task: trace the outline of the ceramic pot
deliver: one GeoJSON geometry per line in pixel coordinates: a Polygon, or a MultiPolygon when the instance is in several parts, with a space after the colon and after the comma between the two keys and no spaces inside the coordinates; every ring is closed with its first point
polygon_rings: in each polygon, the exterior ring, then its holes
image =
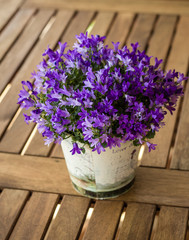
{"type": "Polygon", "coordinates": [[[137,166],[138,160],[138,155],[140,147],[135,146],[130,142],[123,143],[120,147],[115,147],[111,149],[107,148],[106,147],[106,151],[99,154],[95,151],[93,152],[89,147],[85,146],[86,152],[84,153],[72,155],[70,151],[73,149],[70,137],[69,139],[63,140],[61,144],[64,155],[71,180],[75,189],[81,194],[88,197],[98,199],[104,199],[116,197],[130,189],[134,182],[135,175],[135,171],[137,166]]]}

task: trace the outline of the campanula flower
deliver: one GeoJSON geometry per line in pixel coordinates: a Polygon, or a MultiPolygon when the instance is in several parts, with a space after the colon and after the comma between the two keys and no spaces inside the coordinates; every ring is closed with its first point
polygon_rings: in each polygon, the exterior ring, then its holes
{"type": "Polygon", "coordinates": [[[54,141],[59,142],[68,137],[72,138],[73,147],[71,154],[80,154],[86,144],[92,149],[99,154],[109,148],[117,146],[119,147],[122,142],[131,141],[136,145],[140,145],[146,143],[150,151],[155,149],[156,144],[150,143],[155,134],[164,124],[163,120],[168,111],[172,114],[175,109],[178,98],[183,95],[183,81],[187,80],[184,74],[171,70],[164,73],[161,67],[162,60],[155,58],[154,64],[151,64],[151,57],[140,51],[138,43],[131,44],[132,50],[126,46],[119,48],[119,42],[113,44],[113,50],[103,43],[105,38],[97,35],[89,37],[87,32],[76,36],[77,40],[72,49],[66,51],[67,43],[59,43],[59,49],[54,51],[49,46],[43,55],[48,58],[43,60],[37,67],[37,71],[32,73],[32,77],[31,81],[22,81],[23,88],[19,94],[18,102],[22,107],[27,109],[31,108],[31,115],[24,115],[26,123],[33,122],[37,123],[39,132],[44,136],[47,145],[54,141]],[[82,148],[79,147],[78,143],[84,144],[82,148]]]}

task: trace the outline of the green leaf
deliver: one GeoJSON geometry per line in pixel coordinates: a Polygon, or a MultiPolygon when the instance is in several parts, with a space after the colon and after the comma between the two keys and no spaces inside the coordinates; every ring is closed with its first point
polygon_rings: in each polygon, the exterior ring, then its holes
{"type": "Polygon", "coordinates": [[[104,143],[101,143],[102,147],[106,148],[107,147],[107,143],[106,142],[102,142],[104,143]]]}
{"type": "Polygon", "coordinates": [[[146,138],[150,139],[154,138],[155,134],[155,131],[151,130],[151,132],[150,130],[146,136],[146,138]]]}
{"type": "Polygon", "coordinates": [[[138,140],[139,139],[135,139],[133,142],[134,147],[135,146],[139,146],[140,144],[138,140]]]}
{"type": "Polygon", "coordinates": [[[81,150],[84,155],[86,151],[84,147],[82,147],[81,150]]]}

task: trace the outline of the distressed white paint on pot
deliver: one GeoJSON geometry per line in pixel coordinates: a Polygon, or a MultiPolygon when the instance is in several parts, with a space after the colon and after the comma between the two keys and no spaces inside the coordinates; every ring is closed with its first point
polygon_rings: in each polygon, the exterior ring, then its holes
{"type": "Polygon", "coordinates": [[[108,198],[115,197],[127,191],[132,185],[134,181],[135,173],[138,161],[138,154],[140,147],[133,146],[132,142],[122,143],[121,147],[115,147],[111,149],[107,148],[106,147],[106,151],[99,154],[95,151],[94,152],[87,146],[85,146],[86,152],[84,153],[72,155],[70,151],[73,147],[72,148],[71,138],[63,140],[61,144],[71,180],[75,189],[83,195],[88,196],[93,198],[102,199],[108,198]]]}

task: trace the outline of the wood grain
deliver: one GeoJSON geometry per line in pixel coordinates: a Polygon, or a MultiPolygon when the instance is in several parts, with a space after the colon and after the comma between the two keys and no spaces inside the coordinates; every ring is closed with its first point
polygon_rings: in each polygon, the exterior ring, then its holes
{"type": "Polygon", "coordinates": [[[0,4],[1,4],[0,11],[0,32],[6,24],[15,13],[21,4],[22,2],[22,0],[11,0],[7,1],[1,1],[0,4]]]}
{"type": "Polygon", "coordinates": [[[4,189],[1,194],[0,197],[0,239],[8,239],[9,236],[21,212],[24,206],[26,201],[29,196],[29,192],[27,191],[20,190],[4,189]]]}
{"type": "Polygon", "coordinates": [[[51,157],[60,158],[64,159],[64,157],[62,149],[60,145],[58,144],[56,144],[53,149],[50,155],[51,157]]]}
{"type": "Polygon", "coordinates": [[[171,1],[171,5],[169,0],[163,0],[165,1],[155,0],[151,1],[147,0],[134,0],[136,1],[130,0],[98,0],[94,1],[82,0],[78,1],[74,0],[57,0],[53,1],[49,0],[29,0],[26,2],[26,6],[30,6],[47,7],[52,8],[52,7],[72,9],[76,7],[77,5],[77,9],[82,10],[93,10],[116,11],[121,11],[145,13],[153,13],[180,14],[185,14],[187,15],[189,11],[189,6],[188,2],[184,0],[178,1],[171,1]]]}
{"type": "Polygon", "coordinates": [[[56,203],[57,205],[58,195],[54,194],[38,193],[34,192],[29,200],[26,205],[10,237],[10,240],[13,240],[18,239],[23,240],[28,239],[28,235],[30,240],[42,239],[44,235],[47,228],[49,222],[55,209],[56,203]]]}
{"type": "Polygon", "coordinates": [[[133,203],[129,203],[126,209],[126,214],[122,225],[120,231],[118,238],[120,240],[126,239],[129,240],[148,240],[150,236],[153,220],[155,213],[156,207],[155,205],[143,204],[133,203]]]}
{"type": "MultiPolygon", "coordinates": [[[[170,168],[175,169],[189,170],[188,156],[189,152],[188,151],[188,143],[189,139],[188,138],[188,102],[189,86],[188,81],[187,83],[184,96],[184,100],[182,108],[180,115],[178,130],[176,137],[176,141],[175,143],[173,156],[171,161],[170,168]]],[[[177,34],[175,38],[174,47],[172,51],[172,55],[170,55],[169,61],[169,65],[172,66],[185,74],[187,74],[188,66],[188,61],[184,60],[184,58],[187,59],[189,50],[189,45],[187,44],[189,41],[189,29],[185,27],[189,22],[189,17],[181,17],[178,26],[177,34]]]]}
{"type": "Polygon", "coordinates": [[[189,108],[188,110],[189,102],[189,85],[187,81],[187,86],[185,92],[184,100],[180,117],[178,132],[176,136],[176,140],[174,150],[173,156],[170,167],[173,169],[176,169],[189,170],[189,130],[188,132],[189,126],[189,117],[188,119],[189,113],[189,108]]]}
{"type": "Polygon", "coordinates": [[[110,12],[106,12],[100,11],[97,15],[95,19],[95,24],[90,34],[91,35],[98,35],[103,36],[107,34],[109,28],[115,14],[115,13],[110,12]]]}
{"type": "Polygon", "coordinates": [[[155,26],[153,30],[154,31],[151,38],[149,42],[149,47],[148,45],[147,53],[151,56],[153,56],[151,63],[154,64],[154,57],[156,57],[159,59],[163,59],[164,61],[166,60],[166,56],[168,52],[172,38],[174,31],[177,19],[177,16],[174,16],[160,15],[155,26]]]}
{"type": "Polygon", "coordinates": [[[77,239],[79,235],[84,221],[90,204],[90,199],[81,197],[68,196],[64,196],[59,210],[57,215],[55,219],[52,223],[49,233],[46,239],[49,240],[60,240],[64,239],[68,240],[77,239]]]}
{"type": "Polygon", "coordinates": [[[153,27],[156,17],[156,15],[152,14],[139,14],[136,19],[132,28],[129,36],[127,40],[127,44],[129,47],[131,43],[135,43],[138,42],[140,47],[141,52],[142,51],[145,50],[146,47],[150,36],[152,31],[153,27]]]}
{"type": "Polygon", "coordinates": [[[112,42],[117,43],[115,42],[120,42],[120,46],[121,48],[124,44],[127,37],[129,33],[130,28],[134,18],[134,14],[128,13],[118,13],[113,23],[106,39],[105,40],[105,44],[109,45],[110,49],[111,48],[113,47],[112,42]]]}
{"type": "Polygon", "coordinates": [[[120,217],[122,209],[123,209],[123,202],[121,201],[97,201],[94,207],[94,210],[83,238],[85,240],[99,240],[99,236],[101,240],[107,239],[109,240],[113,240],[116,232],[120,217]]]}
{"type": "Polygon", "coordinates": [[[0,187],[5,185],[10,188],[14,188],[29,189],[40,191],[58,193],[66,193],[76,195],[80,195],[73,189],[65,163],[62,159],[55,159],[42,157],[26,156],[22,156],[15,154],[8,154],[0,153],[0,159],[1,164],[0,173],[0,187]]]}
{"type": "Polygon", "coordinates": [[[30,112],[25,109],[21,111],[22,114],[19,114],[11,126],[6,130],[5,134],[4,134],[0,144],[0,151],[5,152],[16,153],[20,153],[27,139],[35,125],[34,123],[30,123],[29,125],[24,122],[24,118],[23,114],[28,114],[30,112]]]}
{"type": "Polygon", "coordinates": [[[180,18],[178,22],[176,31],[171,48],[170,55],[169,53],[168,60],[166,65],[166,69],[177,69],[175,70],[186,74],[187,74],[188,63],[189,47],[188,43],[189,41],[189,28],[185,27],[189,25],[189,16],[180,16],[180,18]]]}
{"type": "Polygon", "coordinates": [[[37,131],[31,141],[25,153],[23,154],[29,155],[46,156],[48,156],[49,152],[50,152],[53,145],[53,143],[52,143],[48,146],[44,144],[44,139],[41,134],[40,134],[37,129],[37,131]]]}
{"type": "MultiPolygon", "coordinates": [[[[73,188],[67,170],[65,162],[61,159],[27,156],[21,156],[13,154],[0,153],[0,188],[16,188],[32,190],[65,194],[79,195],[73,188]]],[[[137,170],[136,179],[133,188],[125,194],[116,199],[125,201],[143,202],[153,204],[176,206],[189,207],[189,172],[173,170],[139,167],[137,170]]]]}
{"type": "Polygon", "coordinates": [[[79,35],[81,32],[85,32],[85,31],[90,23],[92,19],[93,18],[95,13],[92,11],[79,11],[74,17],[72,20],[72,21],[69,26],[66,30],[61,39],[61,42],[67,42],[70,50],[72,47],[76,40],[75,37],[75,35],[79,35]]]}
{"type": "Polygon", "coordinates": [[[184,240],[185,238],[187,228],[188,216],[188,209],[172,207],[161,207],[158,222],[158,224],[153,240],[184,240]]]}
{"type": "Polygon", "coordinates": [[[52,15],[54,11],[52,10],[41,10],[31,19],[31,23],[28,24],[21,35],[18,40],[6,56],[4,60],[0,66],[0,72],[3,72],[4,74],[0,76],[1,85],[0,86],[0,92],[2,92],[6,86],[10,81],[16,71],[28,53],[35,43],[44,27],[52,15]],[[13,56],[16,56],[16,61],[13,61],[13,56]],[[30,41],[27,41],[29,37],[30,41]]]}
{"type": "Polygon", "coordinates": [[[9,49],[21,32],[35,11],[35,9],[24,9],[22,10],[21,10],[16,14],[12,20],[4,30],[0,36],[0,61],[2,58],[9,49]]]}

